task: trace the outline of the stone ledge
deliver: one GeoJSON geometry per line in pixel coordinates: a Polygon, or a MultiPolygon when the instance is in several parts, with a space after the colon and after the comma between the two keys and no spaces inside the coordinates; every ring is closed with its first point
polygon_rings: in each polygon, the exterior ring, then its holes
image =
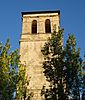
{"type": "Polygon", "coordinates": [[[24,34],[23,36],[23,33],[20,41],[20,42],[24,42],[37,41],[47,41],[47,39],[51,37],[51,34],[26,34],[28,33],[24,34]]]}

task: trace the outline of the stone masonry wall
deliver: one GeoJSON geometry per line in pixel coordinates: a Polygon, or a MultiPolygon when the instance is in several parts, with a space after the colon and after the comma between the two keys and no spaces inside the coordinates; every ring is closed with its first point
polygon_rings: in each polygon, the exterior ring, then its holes
{"type": "Polygon", "coordinates": [[[24,15],[22,19],[22,33],[20,41],[20,56],[21,54],[20,59],[23,64],[25,61],[27,68],[27,73],[28,77],[30,77],[29,89],[34,93],[34,95],[32,99],[33,100],[43,100],[40,94],[41,90],[43,86],[44,85],[48,86],[49,84],[46,80],[46,79],[43,72],[44,68],[43,70],[42,65],[44,59],[42,53],[41,54],[41,49],[44,45],[48,38],[49,36],[50,38],[51,34],[46,34],[45,31],[45,21],[46,19],[50,19],[51,23],[51,32],[53,32],[53,26],[56,25],[56,31],[58,31],[59,21],[59,17],[58,13],[54,14],[44,14],[40,15],[40,14],[35,15],[35,14],[30,15],[28,14],[29,15],[24,15]],[[37,34],[32,34],[31,32],[32,22],[33,20],[37,20],[37,30],[38,30],[37,34]]]}

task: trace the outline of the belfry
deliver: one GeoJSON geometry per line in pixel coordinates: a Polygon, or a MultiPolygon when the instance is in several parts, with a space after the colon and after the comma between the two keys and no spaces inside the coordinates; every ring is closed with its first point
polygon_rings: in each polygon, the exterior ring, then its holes
{"type": "Polygon", "coordinates": [[[53,33],[53,29],[54,25],[56,27],[56,31],[58,31],[58,27],[60,26],[60,11],[58,10],[54,10],[56,11],[43,11],[27,12],[22,12],[22,32],[20,42],[20,57],[21,63],[24,63],[25,62],[27,70],[27,74],[29,78],[30,77],[29,87],[30,91],[34,93],[32,100],[43,100],[43,97],[42,99],[40,92],[41,94],[41,90],[44,84],[46,87],[49,83],[46,81],[46,77],[44,75],[42,66],[44,58],[41,52],[41,49],[44,45],[47,40],[51,35],[52,31],[53,33]]]}

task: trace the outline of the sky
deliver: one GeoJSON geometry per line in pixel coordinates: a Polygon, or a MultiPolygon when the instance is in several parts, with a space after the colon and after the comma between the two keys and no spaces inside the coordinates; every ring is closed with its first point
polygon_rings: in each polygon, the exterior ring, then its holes
{"type": "Polygon", "coordinates": [[[19,49],[19,42],[22,30],[22,23],[21,16],[21,12],[37,11],[41,11],[56,10],[60,10],[60,24],[61,28],[64,28],[64,41],[66,41],[68,37],[68,33],[69,34],[71,33],[75,35],[77,42],[77,46],[81,48],[81,56],[83,57],[85,50],[85,0],[0,0],[0,43],[1,41],[4,45],[8,37],[10,39],[11,49],[12,50],[19,49]]]}

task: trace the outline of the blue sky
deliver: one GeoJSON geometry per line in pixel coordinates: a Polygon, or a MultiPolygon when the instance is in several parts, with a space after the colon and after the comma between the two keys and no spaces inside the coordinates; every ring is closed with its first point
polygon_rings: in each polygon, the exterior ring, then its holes
{"type": "Polygon", "coordinates": [[[42,10],[40,11],[47,10],[60,10],[61,14],[60,21],[61,27],[63,27],[65,31],[64,32],[64,40],[66,40],[68,36],[69,33],[73,33],[76,37],[78,46],[81,48],[81,53],[82,57],[85,51],[85,0],[0,0],[0,42],[3,42],[3,44],[6,42],[7,38],[10,38],[11,48],[11,50],[16,50],[14,49],[19,48],[19,42],[22,29],[21,28],[21,12],[28,11],[35,11],[42,10]]]}

